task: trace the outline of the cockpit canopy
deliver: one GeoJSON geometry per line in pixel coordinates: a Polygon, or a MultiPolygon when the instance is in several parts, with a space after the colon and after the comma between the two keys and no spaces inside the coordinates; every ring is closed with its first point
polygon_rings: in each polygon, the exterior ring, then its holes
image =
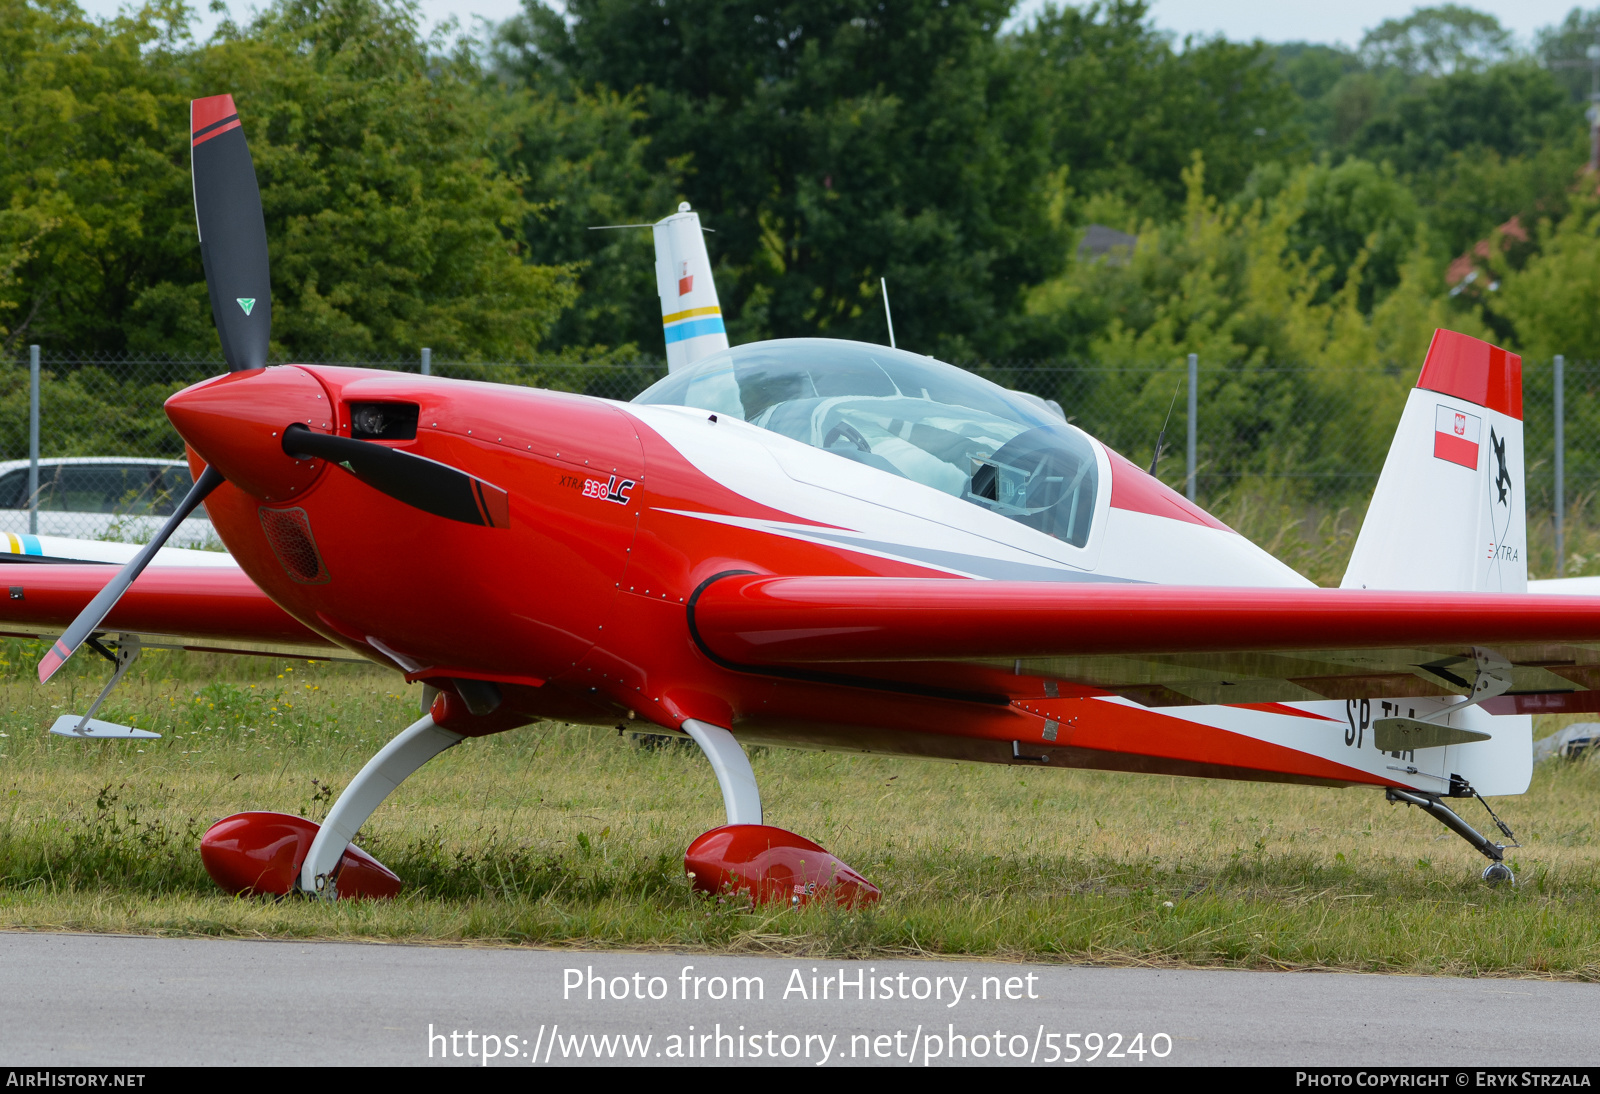
{"type": "Polygon", "coordinates": [[[932,358],[870,344],[828,339],[785,339],[748,344],[715,354],[667,376],[634,399],[636,403],[689,406],[737,418],[851,460],[956,496],[1080,547],[1087,543],[1097,490],[1097,462],[1090,442],[1041,403],[932,358]]]}

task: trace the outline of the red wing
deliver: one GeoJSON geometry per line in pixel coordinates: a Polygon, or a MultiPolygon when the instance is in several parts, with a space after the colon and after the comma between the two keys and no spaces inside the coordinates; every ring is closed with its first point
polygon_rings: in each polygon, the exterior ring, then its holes
{"type": "Polygon", "coordinates": [[[725,577],[707,586],[693,604],[692,627],[704,651],[727,664],[752,668],[810,666],[878,676],[893,665],[968,662],[1120,694],[1154,706],[1200,703],[1250,703],[1464,694],[1472,678],[1472,647],[1488,647],[1512,663],[1512,694],[1485,706],[1496,713],[1600,709],[1600,598],[1325,589],[1266,589],[1113,584],[1100,585],[885,578],[739,576],[725,577]]]}
{"type": "MultiPolygon", "coordinates": [[[[319,658],[344,652],[285,613],[240,570],[220,567],[153,567],[141,574],[105,620],[102,630],[135,632],[146,638],[145,646],[159,648],[164,644],[225,652],[266,653],[319,658]]],[[[10,594],[0,598],[0,634],[11,637],[40,637],[58,635],[117,571],[113,566],[94,564],[10,566],[0,572],[10,594]]]]}

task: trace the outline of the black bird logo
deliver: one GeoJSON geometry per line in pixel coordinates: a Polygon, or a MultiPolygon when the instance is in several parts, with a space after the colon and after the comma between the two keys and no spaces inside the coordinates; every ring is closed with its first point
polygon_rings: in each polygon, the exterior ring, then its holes
{"type": "Polygon", "coordinates": [[[1508,505],[1508,494],[1512,481],[1507,466],[1505,447],[1505,439],[1499,437],[1491,425],[1491,445],[1497,465],[1497,472],[1495,483],[1498,490],[1498,502],[1503,505],[1508,505]]]}

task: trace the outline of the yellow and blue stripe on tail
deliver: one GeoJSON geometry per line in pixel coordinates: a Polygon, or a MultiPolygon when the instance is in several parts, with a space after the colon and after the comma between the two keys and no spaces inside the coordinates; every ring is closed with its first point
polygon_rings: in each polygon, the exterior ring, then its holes
{"type": "Polygon", "coordinates": [[[661,304],[669,372],[726,349],[729,345],[698,215],[685,203],[680,204],[678,212],[653,225],[658,288],[661,304]]]}

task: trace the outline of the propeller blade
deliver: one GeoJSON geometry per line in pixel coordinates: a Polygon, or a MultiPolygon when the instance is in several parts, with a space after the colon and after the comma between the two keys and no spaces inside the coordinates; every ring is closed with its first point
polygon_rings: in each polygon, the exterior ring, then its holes
{"type": "Polygon", "coordinates": [[[286,454],[298,458],[320,458],[344,468],[365,484],[405,504],[434,515],[469,524],[499,528],[509,527],[509,503],[506,491],[451,466],[376,443],[314,432],[296,423],[285,428],[282,445],[286,454]]]}
{"type": "MultiPolygon", "coordinates": [[[[262,203],[253,165],[231,94],[191,101],[191,169],[196,218],[208,291],[223,352],[231,372],[262,368],[266,363],[271,327],[270,272],[262,203]]],[[[209,464],[154,538],[112,578],[71,623],[37,667],[40,683],[47,682],[92,634],[178,526],[226,479],[209,464]]]]}
{"type": "Polygon", "coordinates": [[[39,664],[38,675],[41,683],[47,682],[55,673],[97,629],[123,594],[179,526],[214,489],[225,481],[221,474],[208,465],[158,533],[133,559],[128,562],[76,617],[39,664]]]}
{"type": "Polygon", "coordinates": [[[220,95],[191,101],[191,157],[193,193],[204,268],[215,323],[230,372],[259,368],[266,365],[271,327],[270,268],[261,198],[252,161],[231,95],[220,95]]]}

